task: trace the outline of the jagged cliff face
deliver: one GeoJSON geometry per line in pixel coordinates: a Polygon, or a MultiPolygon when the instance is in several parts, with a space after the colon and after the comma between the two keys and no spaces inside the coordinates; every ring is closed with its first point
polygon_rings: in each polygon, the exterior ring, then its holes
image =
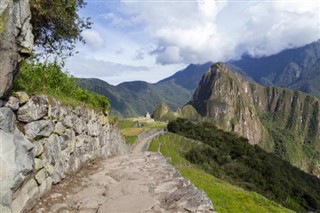
{"type": "Polygon", "coordinates": [[[232,72],[223,63],[217,63],[208,70],[203,77],[194,95],[192,104],[201,115],[214,122],[218,127],[228,131],[234,131],[249,139],[251,144],[257,144],[268,151],[274,152],[298,167],[313,174],[320,175],[320,112],[319,99],[301,92],[293,91],[276,87],[266,87],[246,81],[237,74],[232,72]]]}
{"type": "Polygon", "coordinates": [[[1,0],[0,3],[0,68],[0,99],[7,94],[18,71],[18,64],[26,57],[31,54],[33,43],[32,27],[30,23],[31,16],[30,11],[29,4],[29,0],[1,0]]]}

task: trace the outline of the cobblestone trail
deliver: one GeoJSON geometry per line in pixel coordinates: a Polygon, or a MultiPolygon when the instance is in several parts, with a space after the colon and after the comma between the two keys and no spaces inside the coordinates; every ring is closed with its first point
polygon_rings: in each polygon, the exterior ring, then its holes
{"type": "Polygon", "coordinates": [[[181,178],[180,174],[167,162],[163,156],[157,153],[145,152],[141,153],[120,156],[110,159],[103,160],[97,165],[95,171],[87,177],[77,178],[78,186],[70,190],[58,190],[46,198],[33,212],[72,213],[78,212],[87,213],[125,213],[178,212],[213,212],[213,208],[211,202],[204,192],[200,191],[191,184],[185,179],[181,178]]]}

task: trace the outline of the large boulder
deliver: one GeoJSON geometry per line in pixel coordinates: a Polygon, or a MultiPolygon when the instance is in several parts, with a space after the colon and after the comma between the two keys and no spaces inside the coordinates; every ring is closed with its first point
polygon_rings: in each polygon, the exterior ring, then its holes
{"type": "Polygon", "coordinates": [[[25,58],[31,54],[33,43],[32,27],[30,23],[31,16],[30,11],[29,4],[29,0],[1,0],[0,3],[0,68],[0,99],[7,95],[11,87],[19,68],[18,67],[20,62],[25,58]]]}
{"type": "Polygon", "coordinates": [[[1,185],[0,196],[0,212],[11,212],[11,208],[13,196],[13,192],[19,188],[23,183],[23,182],[29,178],[33,171],[34,163],[33,158],[28,150],[32,148],[32,144],[28,140],[23,137],[23,134],[16,129],[13,133],[8,133],[0,129],[0,163],[1,167],[0,172],[0,181],[1,185]]]}
{"type": "Polygon", "coordinates": [[[33,96],[23,107],[19,108],[18,113],[17,111],[19,121],[28,123],[34,121],[38,120],[42,118],[48,114],[48,97],[44,95],[35,95],[37,96],[33,96]]]}

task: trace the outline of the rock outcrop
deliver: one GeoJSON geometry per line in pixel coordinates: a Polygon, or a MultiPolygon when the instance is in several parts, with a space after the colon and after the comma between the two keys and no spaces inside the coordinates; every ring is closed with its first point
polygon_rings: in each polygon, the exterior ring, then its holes
{"type": "Polygon", "coordinates": [[[160,121],[170,121],[174,120],[178,118],[183,118],[196,121],[201,120],[201,116],[200,115],[193,106],[188,104],[180,108],[177,108],[176,112],[174,112],[170,109],[168,105],[164,103],[160,103],[162,104],[157,105],[153,112],[153,114],[152,116],[155,120],[160,121]]]}
{"type": "Polygon", "coordinates": [[[13,81],[18,71],[18,64],[27,56],[31,54],[33,43],[32,27],[30,23],[31,16],[30,11],[29,4],[29,0],[1,0],[0,3],[0,68],[0,99],[4,97],[12,86],[13,81]]]}
{"type": "Polygon", "coordinates": [[[194,95],[192,104],[201,115],[214,122],[216,126],[224,130],[237,132],[242,136],[248,138],[251,144],[257,144],[266,150],[274,152],[294,165],[308,172],[320,177],[320,104],[317,98],[301,92],[275,87],[265,87],[258,84],[251,83],[229,70],[223,63],[216,63],[204,75],[194,95]]]}
{"type": "Polygon", "coordinates": [[[38,200],[51,189],[51,185],[59,183],[68,173],[75,172],[88,161],[100,157],[107,157],[130,152],[132,150],[125,143],[119,132],[118,127],[109,123],[108,118],[101,112],[78,107],[74,109],[62,105],[56,100],[43,95],[37,95],[29,98],[27,94],[20,92],[14,97],[10,97],[8,102],[0,110],[0,181],[1,185],[0,196],[0,213],[15,213],[26,212],[31,209],[38,200]]]}

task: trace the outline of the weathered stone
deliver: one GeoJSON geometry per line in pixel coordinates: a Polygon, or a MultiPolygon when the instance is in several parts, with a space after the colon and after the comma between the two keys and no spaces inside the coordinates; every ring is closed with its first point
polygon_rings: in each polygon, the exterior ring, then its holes
{"type": "Polygon", "coordinates": [[[28,94],[25,92],[21,91],[19,92],[15,92],[15,96],[19,99],[19,104],[21,105],[26,103],[30,98],[28,94]]]}
{"type": "Polygon", "coordinates": [[[0,99],[6,95],[12,86],[13,81],[18,71],[18,64],[27,56],[31,54],[33,44],[32,27],[30,23],[31,16],[30,13],[29,0],[1,0],[0,3],[0,68],[0,99]]]}
{"type": "Polygon", "coordinates": [[[72,128],[74,124],[73,123],[73,116],[72,115],[68,115],[62,118],[62,123],[65,127],[70,128],[72,128]]]}
{"type": "Polygon", "coordinates": [[[73,110],[74,114],[78,115],[76,116],[81,116],[82,112],[82,111],[81,107],[77,106],[74,110],[74,112],[73,110]]]}
{"type": "Polygon", "coordinates": [[[66,129],[61,122],[57,122],[55,126],[54,132],[58,134],[59,135],[63,135],[61,134],[65,133],[66,129]]]}
{"type": "Polygon", "coordinates": [[[55,119],[60,120],[60,116],[61,112],[60,110],[61,106],[60,102],[54,98],[53,97],[50,101],[50,103],[48,109],[48,115],[50,119],[54,119],[55,121],[55,119]]]}
{"type": "Polygon", "coordinates": [[[39,189],[35,180],[33,179],[31,179],[23,185],[23,187],[16,193],[15,198],[12,203],[12,212],[19,213],[23,212],[27,212],[29,210],[34,206],[36,202],[39,198],[40,192],[39,194],[39,189]]]}
{"type": "Polygon", "coordinates": [[[14,113],[10,108],[6,107],[2,107],[1,109],[0,107],[0,129],[4,131],[9,133],[14,131],[16,122],[16,117],[14,113]]]}
{"type": "Polygon", "coordinates": [[[53,181],[51,177],[47,177],[49,178],[45,179],[39,187],[40,196],[42,197],[43,196],[48,192],[50,191],[53,181]]]}
{"type": "Polygon", "coordinates": [[[42,142],[45,143],[47,139],[43,139],[45,140],[33,143],[34,147],[32,150],[33,157],[37,157],[41,155],[44,151],[43,145],[42,142]]]}
{"type": "Polygon", "coordinates": [[[38,139],[42,137],[48,137],[52,133],[54,129],[54,125],[52,121],[48,120],[39,120],[41,121],[36,121],[29,123],[24,127],[25,131],[26,137],[31,140],[38,139]]]}
{"type": "Polygon", "coordinates": [[[40,185],[41,185],[46,178],[46,173],[45,169],[42,169],[36,173],[35,178],[35,179],[39,186],[40,185]]]}
{"type": "Polygon", "coordinates": [[[101,125],[98,124],[94,122],[90,121],[89,121],[87,125],[87,131],[90,136],[98,136],[101,131],[101,125]]]}
{"type": "Polygon", "coordinates": [[[27,123],[38,120],[44,117],[48,112],[48,100],[47,96],[43,95],[35,95],[37,96],[33,96],[23,107],[19,108],[18,113],[17,111],[18,116],[18,120],[23,122],[27,122],[27,123]]]}
{"type": "Polygon", "coordinates": [[[61,181],[61,179],[65,177],[64,170],[64,168],[61,156],[61,152],[60,141],[58,136],[54,134],[52,134],[44,144],[44,148],[46,151],[42,154],[43,160],[45,164],[45,167],[49,174],[52,178],[54,183],[57,183],[61,181]]]}
{"type": "Polygon", "coordinates": [[[58,120],[61,121],[68,115],[68,112],[67,107],[63,106],[61,106],[59,110],[59,116],[58,120]]]}
{"type": "Polygon", "coordinates": [[[0,165],[2,165],[0,171],[0,181],[1,185],[0,196],[0,205],[10,209],[12,202],[12,189],[17,189],[33,170],[33,160],[32,156],[30,156],[28,151],[22,143],[16,138],[14,134],[7,133],[0,129],[0,144],[1,142],[0,151],[0,165]]]}
{"type": "Polygon", "coordinates": [[[15,97],[11,96],[10,95],[9,99],[5,105],[5,106],[10,108],[15,111],[16,110],[19,108],[19,99],[15,97]]]}
{"type": "Polygon", "coordinates": [[[59,137],[60,144],[61,150],[63,150],[67,148],[68,146],[68,142],[70,141],[70,137],[67,135],[63,135],[59,137]]]}
{"type": "Polygon", "coordinates": [[[78,118],[77,117],[74,121],[73,126],[73,128],[76,133],[76,134],[80,134],[84,131],[85,127],[85,124],[83,120],[78,118]]]}
{"type": "Polygon", "coordinates": [[[34,161],[34,167],[35,171],[39,171],[40,169],[44,168],[44,163],[41,159],[37,158],[35,158],[34,161]]]}
{"type": "Polygon", "coordinates": [[[24,134],[17,129],[16,129],[14,133],[14,139],[15,141],[19,141],[19,143],[23,145],[28,151],[31,151],[34,147],[34,145],[26,138],[24,134]]]}

